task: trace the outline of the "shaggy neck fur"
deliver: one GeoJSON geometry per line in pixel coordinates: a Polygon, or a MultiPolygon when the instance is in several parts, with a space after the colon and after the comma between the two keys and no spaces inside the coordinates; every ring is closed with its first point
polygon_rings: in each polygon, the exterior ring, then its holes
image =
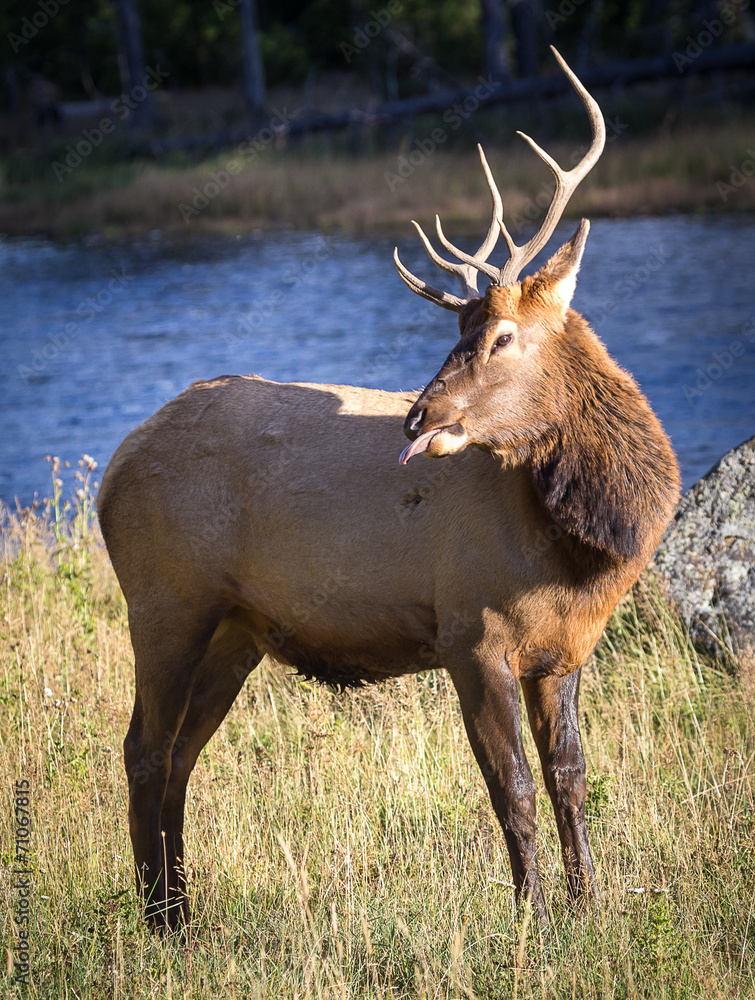
{"type": "Polygon", "coordinates": [[[559,350],[562,377],[557,398],[561,401],[560,417],[532,447],[530,458],[534,483],[544,505],[561,528],[578,541],[618,562],[648,558],[671,516],[679,494],[679,475],[675,456],[660,423],[634,381],[610,357],[580,315],[568,311],[559,350]]]}

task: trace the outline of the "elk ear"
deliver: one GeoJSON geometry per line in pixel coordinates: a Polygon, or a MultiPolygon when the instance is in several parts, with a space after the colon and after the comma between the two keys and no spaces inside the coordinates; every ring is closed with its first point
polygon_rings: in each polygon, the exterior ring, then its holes
{"type": "Polygon", "coordinates": [[[539,276],[547,281],[550,293],[564,317],[571,302],[576,286],[577,277],[590,225],[588,220],[582,219],[574,236],[557,251],[541,269],[539,276]]]}

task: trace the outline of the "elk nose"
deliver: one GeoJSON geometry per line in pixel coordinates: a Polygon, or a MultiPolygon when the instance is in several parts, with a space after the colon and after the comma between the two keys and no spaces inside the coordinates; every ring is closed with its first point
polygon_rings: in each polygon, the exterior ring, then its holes
{"type": "Polygon", "coordinates": [[[413,407],[409,412],[404,423],[404,433],[410,440],[414,440],[418,436],[426,414],[426,409],[424,408],[415,411],[413,407]]]}

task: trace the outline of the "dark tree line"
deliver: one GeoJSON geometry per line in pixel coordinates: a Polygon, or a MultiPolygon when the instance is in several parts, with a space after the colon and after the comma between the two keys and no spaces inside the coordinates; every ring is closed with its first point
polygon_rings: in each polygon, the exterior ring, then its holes
{"type": "MultiPolygon", "coordinates": [[[[169,87],[235,86],[242,89],[250,116],[265,106],[267,84],[300,85],[322,72],[337,71],[362,74],[385,99],[411,97],[471,81],[481,72],[502,80],[536,77],[547,60],[547,45],[554,42],[571,61],[582,68],[610,59],[627,59],[667,54],[695,39],[708,23],[721,21],[721,5],[715,0],[422,0],[316,0],[305,4],[290,0],[110,0],[6,0],[0,7],[0,66],[7,105],[12,105],[29,81],[50,81],[64,99],[94,98],[130,89],[150,65],[166,72],[169,87]]],[[[729,0],[725,5],[731,16],[713,38],[716,45],[745,39],[753,17],[745,0],[729,0]]]]}

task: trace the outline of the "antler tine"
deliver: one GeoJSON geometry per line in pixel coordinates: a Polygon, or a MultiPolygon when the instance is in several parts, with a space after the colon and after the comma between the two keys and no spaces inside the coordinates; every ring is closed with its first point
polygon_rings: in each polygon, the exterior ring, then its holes
{"type": "MultiPolygon", "coordinates": [[[[511,259],[519,248],[516,245],[505,224],[503,218],[500,218],[499,223],[500,231],[504,238],[509,252],[509,258],[511,259]]],[[[501,278],[505,269],[505,265],[499,273],[497,284],[502,284],[501,278]]]]}
{"type": "MultiPolygon", "coordinates": [[[[443,307],[457,311],[471,298],[479,295],[477,287],[477,273],[481,271],[496,283],[500,275],[499,269],[485,263],[497,242],[503,223],[503,208],[501,196],[493,178],[482,148],[478,143],[478,150],[493,202],[493,212],[488,232],[482,244],[474,255],[469,255],[453,245],[444,235],[438,215],[436,215],[436,230],[441,244],[457,257],[460,263],[448,262],[437,253],[421,227],[416,221],[412,221],[431,260],[444,271],[455,276],[460,282],[466,299],[462,299],[434,288],[412,274],[399,260],[397,248],[394,253],[394,261],[401,277],[410,289],[443,307]]],[[[505,234],[510,248],[512,244],[509,237],[505,234]]]]}
{"type": "Polygon", "coordinates": [[[503,204],[501,195],[494,179],[481,144],[478,143],[478,152],[493,201],[493,213],[488,233],[483,243],[474,256],[486,261],[497,243],[500,223],[503,218],[503,204]]]}
{"type": "Polygon", "coordinates": [[[398,255],[398,249],[394,247],[394,262],[400,277],[412,291],[429,300],[451,311],[460,312],[467,301],[447,292],[437,289],[413,275],[401,262],[398,255]]]}
{"type": "Polygon", "coordinates": [[[546,244],[553,233],[574,190],[596,163],[604,148],[606,136],[604,120],[599,107],[555,48],[550,47],[564,72],[585,106],[590,120],[593,136],[590,148],[580,162],[569,171],[564,171],[533,139],[521,132],[517,132],[548,166],[556,179],[556,189],[542,225],[530,240],[522,247],[515,245],[501,220],[501,230],[509,248],[510,258],[501,270],[497,283],[503,285],[515,282],[522,270],[546,244]]]}
{"type": "MultiPolygon", "coordinates": [[[[499,233],[503,235],[511,257],[516,247],[504,223],[502,198],[494,179],[481,144],[478,144],[478,150],[483,168],[493,200],[494,210],[490,229],[485,240],[476,257],[483,253],[485,261],[496,244],[499,233]]],[[[497,283],[500,276],[499,270],[493,280],[497,283]]]]}
{"type": "MultiPolygon", "coordinates": [[[[443,246],[469,267],[464,269],[482,272],[494,280],[499,276],[499,269],[487,264],[486,258],[490,251],[483,257],[467,254],[448,240],[443,232],[439,216],[436,214],[436,231],[439,239],[443,246]]],[[[498,232],[498,225],[495,215],[491,226],[497,242],[498,232]]],[[[474,291],[477,292],[475,277],[474,282],[474,291]]],[[[483,248],[479,248],[479,255],[483,248]]]]}
{"type": "MultiPolygon", "coordinates": [[[[421,227],[416,221],[412,220],[429,257],[441,269],[457,277],[461,284],[463,292],[466,297],[478,294],[476,283],[476,272],[463,264],[456,264],[445,260],[437,253],[421,227]]],[[[436,214],[436,227],[440,224],[436,214]]]]}
{"type": "MultiPolygon", "coordinates": [[[[468,255],[449,241],[443,232],[439,216],[436,214],[436,231],[439,239],[443,246],[469,267],[464,270],[471,268],[487,275],[491,280],[496,281],[499,275],[499,269],[490,265],[486,265],[489,255],[496,246],[500,232],[500,222],[503,217],[503,205],[501,195],[493,177],[482,147],[478,142],[478,152],[493,201],[493,211],[488,232],[482,244],[473,255],[468,255]]],[[[476,277],[473,276],[475,294],[477,292],[476,277]]]]}

